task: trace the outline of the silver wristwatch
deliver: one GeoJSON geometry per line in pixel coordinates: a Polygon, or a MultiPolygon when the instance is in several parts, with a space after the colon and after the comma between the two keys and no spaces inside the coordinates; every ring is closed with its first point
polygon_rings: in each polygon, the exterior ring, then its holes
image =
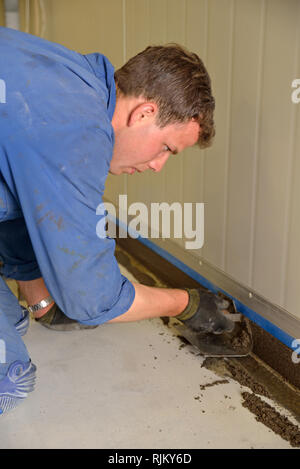
{"type": "Polygon", "coordinates": [[[52,297],[50,296],[46,298],[40,301],[40,302],[33,305],[29,305],[27,309],[28,309],[30,313],[35,313],[35,312],[40,310],[46,307],[52,303],[54,301],[52,297]]]}

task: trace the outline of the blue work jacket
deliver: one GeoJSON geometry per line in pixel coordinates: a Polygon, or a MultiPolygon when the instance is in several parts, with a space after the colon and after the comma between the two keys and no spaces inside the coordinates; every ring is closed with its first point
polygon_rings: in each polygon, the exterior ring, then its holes
{"type": "Polygon", "coordinates": [[[135,291],[132,283],[121,274],[114,255],[115,240],[108,238],[101,239],[96,235],[96,226],[100,219],[95,210],[101,203],[114,146],[114,131],[111,123],[116,101],[114,70],[108,59],[99,53],[83,55],[59,45],[25,33],[6,28],[0,29],[0,222],[17,219],[24,220],[38,266],[48,289],[59,307],[71,318],[88,325],[101,324],[126,312],[134,300],[135,291]]]}

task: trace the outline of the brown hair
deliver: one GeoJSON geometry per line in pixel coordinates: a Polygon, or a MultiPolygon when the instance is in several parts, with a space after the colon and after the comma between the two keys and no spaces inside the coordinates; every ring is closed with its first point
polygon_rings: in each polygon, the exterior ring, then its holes
{"type": "Polygon", "coordinates": [[[199,122],[201,129],[198,142],[199,148],[205,148],[211,145],[212,138],[215,134],[213,115],[215,104],[211,91],[211,81],[207,71],[202,61],[195,53],[191,53],[178,44],[169,44],[165,46],[150,46],[129,60],[125,65],[115,72],[115,79],[118,92],[125,96],[143,97],[147,100],[156,102],[159,109],[157,124],[161,127],[177,122],[182,123],[194,119],[199,122]]]}

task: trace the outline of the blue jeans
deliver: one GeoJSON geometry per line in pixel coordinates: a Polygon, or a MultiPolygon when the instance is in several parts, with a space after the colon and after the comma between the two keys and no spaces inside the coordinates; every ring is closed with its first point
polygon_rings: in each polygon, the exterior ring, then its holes
{"type": "Polygon", "coordinates": [[[11,291],[1,276],[0,277],[0,380],[5,376],[10,364],[17,360],[20,360],[27,363],[30,359],[25,345],[21,337],[14,326],[22,318],[22,310],[17,299],[11,291]]]}
{"type": "Polygon", "coordinates": [[[31,280],[36,279],[42,276],[39,268],[36,259],[26,226],[23,216],[12,220],[4,221],[0,222],[0,259],[1,263],[0,270],[3,275],[7,278],[11,278],[17,280],[31,280]]]}

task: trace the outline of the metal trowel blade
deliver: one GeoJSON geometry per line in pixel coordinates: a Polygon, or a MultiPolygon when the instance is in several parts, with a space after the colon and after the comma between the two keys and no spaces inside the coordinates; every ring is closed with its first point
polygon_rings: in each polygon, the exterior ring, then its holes
{"type": "Polygon", "coordinates": [[[197,349],[198,353],[206,357],[245,357],[252,351],[253,343],[251,329],[247,319],[243,318],[241,322],[236,324],[233,332],[220,334],[204,333],[195,332],[182,324],[178,325],[174,325],[175,330],[197,349]]]}

